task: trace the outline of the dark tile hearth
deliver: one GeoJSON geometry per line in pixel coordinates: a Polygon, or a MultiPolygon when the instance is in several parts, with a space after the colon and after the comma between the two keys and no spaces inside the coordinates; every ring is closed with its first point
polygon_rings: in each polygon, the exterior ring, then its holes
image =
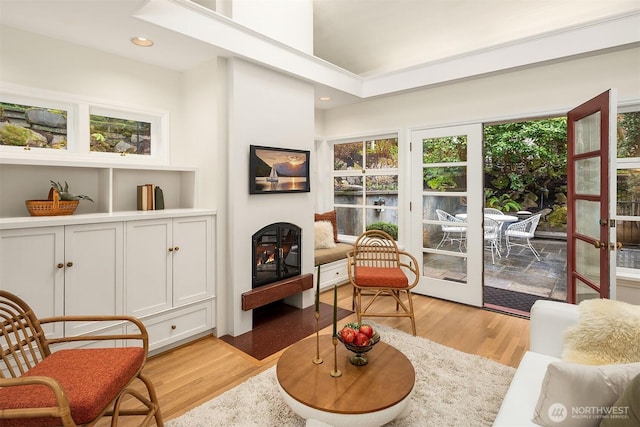
{"type": "MultiPolygon", "coordinates": [[[[286,304],[282,300],[254,309],[254,326],[253,330],[241,335],[234,337],[227,335],[220,337],[221,340],[233,346],[255,358],[261,360],[314,333],[316,325],[314,315],[315,309],[314,305],[304,309],[299,309],[286,304]]],[[[319,324],[320,330],[332,324],[333,316],[333,308],[330,304],[320,303],[320,311],[319,324]]],[[[337,319],[343,319],[354,312],[337,307],[337,319]]]]}

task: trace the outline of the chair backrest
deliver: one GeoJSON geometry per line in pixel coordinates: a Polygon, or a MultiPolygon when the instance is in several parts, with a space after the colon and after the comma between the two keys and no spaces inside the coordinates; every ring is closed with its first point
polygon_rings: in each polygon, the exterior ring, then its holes
{"type": "Polygon", "coordinates": [[[496,239],[498,236],[498,231],[501,225],[496,221],[492,219],[485,216],[484,219],[484,239],[496,239]]]}
{"type": "Polygon", "coordinates": [[[521,233],[525,233],[533,237],[538,224],[542,214],[536,214],[522,221],[510,224],[507,228],[507,232],[510,231],[517,231],[521,233]]]}
{"type": "Polygon", "coordinates": [[[0,378],[14,378],[18,377],[39,363],[51,353],[43,331],[38,320],[29,305],[17,296],[8,292],[0,290],[0,378]]]}
{"type": "Polygon", "coordinates": [[[436,213],[439,221],[445,221],[450,222],[461,223],[465,222],[463,220],[452,215],[445,211],[438,209],[436,209],[436,213]]]}
{"type": "Polygon", "coordinates": [[[378,267],[391,268],[400,266],[400,253],[396,243],[392,237],[386,232],[379,230],[369,230],[359,236],[354,244],[353,255],[353,263],[357,266],[378,267]]]}
{"type": "Polygon", "coordinates": [[[505,215],[504,214],[504,213],[498,209],[494,208],[484,208],[484,214],[505,215]]]}

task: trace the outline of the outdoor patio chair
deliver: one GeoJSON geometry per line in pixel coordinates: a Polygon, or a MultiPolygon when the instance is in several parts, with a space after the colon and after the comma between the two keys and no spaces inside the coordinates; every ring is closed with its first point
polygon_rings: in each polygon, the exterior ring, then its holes
{"type": "Polygon", "coordinates": [[[440,248],[447,241],[452,244],[457,241],[459,250],[462,252],[462,248],[463,244],[466,244],[466,239],[467,227],[464,221],[442,210],[438,209],[436,211],[439,221],[447,222],[449,224],[442,224],[441,227],[443,234],[442,239],[436,247],[436,249],[440,248]]]}
{"type": "Polygon", "coordinates": [[[502,215],[504,215],[504,213],[498,209],[494,208],[484,208],[484,214],[502,215]]]}
{"type": "Polygon", "coordinates": [[[509,255],[512,246],[519,246],[529,248],[539,262],[540,258],[539,254],[531,243],[531,239],[534,238],[535,232],[541,216],[540,214],[536,214],[523,221],[513,223],[508,226],[505,232],[507,251],[507,258],[509,255]]]}
{"type": "Polygon", "coordinates": [[[380,230],[369,230],[358,237],[354,245],[354,249],[348,253],[348,278],[354,289],[354,306],[359,323],[363,317],[410,317],[413,335],[416,335],[415,319],[411,289],[417,285],[420,278],[417,260],[409,253],[398,249],[396,243],[390,235],[380,230]],[[395,311],[384,310],[380,304],[372,305],[382,296],[390,296],[395,302],[395,311]],[[368,299],[364,305],[362,300],[364,294],[368,299]]]}
{"type": "Polygon", "coordinates": [[[492,264],[495,264],[495,254],[497,253],[501,259],[500,246],[500,224],[492,219],[485,216],[484,219],[484,239],[486,246],[487,244],[486,248],[490,249],[492,258],[492,264]]]}
{"type": "Polygon", "coordinates": [[[142,373],[148,354],[148,336],[145,327],[138,319],[128,316],[63,316],[38,319],[29,305],[17,296],[5,291],[0,291],[0,424],[21,427],[75,426],[80,425],[94,426],[104,416],[111,416],[111,426],[117,426],[119,415],[131,415],[140,416],[140,426],[148,426],[154,417],[157,427],[163,424],[157,397],[153,385],[142,373]],[[119,329],[131,328],[132,332],[55,338],[47,338],[41,326],[57,322],[91,322],[122,322],[119,329]],[[107,342],[120,339],[127,346],[96,348],[95,341],[107,342]],[[148,397],[130,386],[138,378],[145,387],[148,397]],[[127,398],[126,408],[120,408],[124,397],[133,397],[143,405],[134,406],[135,400],[127,398]]]}

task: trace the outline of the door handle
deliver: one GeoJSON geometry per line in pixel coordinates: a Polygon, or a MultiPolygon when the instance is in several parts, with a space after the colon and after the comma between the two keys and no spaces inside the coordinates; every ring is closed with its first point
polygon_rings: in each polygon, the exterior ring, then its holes
{"type": "Polygon", "coordinates": [[[614,245],[612,242],[610,245],[610,251],[618,250],[622,249],[623,245],[621,242],[618,242],[614,245]]]}
{"type": "Polygon", "coordinates": [[[598,241],[596,240],[593,244],[595,248],[605,250],[607,246],[605,242],[598,241]]]}

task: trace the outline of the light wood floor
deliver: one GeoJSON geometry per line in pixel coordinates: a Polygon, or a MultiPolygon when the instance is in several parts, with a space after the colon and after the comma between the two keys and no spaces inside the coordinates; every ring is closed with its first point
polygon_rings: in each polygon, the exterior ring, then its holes
{"type": "MultiPolygon", "coordinates": [[[[282,351],[260,361],[255,359],[214,337],[207,337],[190,344],[150,358],[145,368],[145,373],[153,382],[159,397],[163,417],[166,421],[172,419],[230,389],[268,368],[275,365],[282,351]]],[[[414,300],[414,309],[416,316],[417,335],[464,352],[480,355],[510,366],[516,367],[529,345],[529,320],[423,296],[415,295],[414,300]]],[[[411,333],[410,321],[406,318],[378,318],[373,321],[411,333]]],[[[345,285],[338,288],[338,306],[351,310],[351,285],[345,285]]],[[[333,291],[321,293],[321,302],[333,304],[333,291]]],[[[355,321],[355,314],[340,322],[355,321]]],[[[136,425],[122,420],[121,426],[136,425]]],[[[322,331],[331,333],[331,326],[322,331]]]]}

